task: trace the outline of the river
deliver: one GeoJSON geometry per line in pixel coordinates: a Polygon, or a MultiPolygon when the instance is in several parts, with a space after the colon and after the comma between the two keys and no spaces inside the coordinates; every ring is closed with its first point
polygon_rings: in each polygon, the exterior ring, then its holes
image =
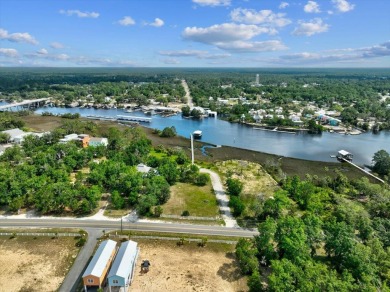
{"type": "MultiPolygon", "coordinates": [[[[366,133],[359,135],[347,135],[335,133],[324,133],[321,135],[312,135],[305,133],[291,134],[257,130],[252,127],[235,123],[230,123],[222,120],[211,118],[206,118],[202,120],[183,119],[180,115],[173,116],[166,118],[157,115],[153,115],[151,123],[142,123],[142,125],[151,128],[162,129],[166,127],[175,126],[178,134],[189,138],[191,133],[195,130],[200,130],[203,132],[202,141],[218,145],[224,145],[253,150],[285,156],[303,159],[321,161],[336,161],[329,156],[336,154],[338,150],[344,149],[354,154],[354,162],[358,164],[370,164],[374,153],[382,149],[390,153],[390,132],[384,130],[378,134],[366,133]]],[[[98,115],[112,117],[119,115],[146,116],[143,113],[138,111],[130,113],[125,112],[121,109],[107,109],[67,108],[47,107],[38,109],[35,113],[50,112],[54,114],[73,113],[78,113],[82,116],[93,115],[98,115]]]]}

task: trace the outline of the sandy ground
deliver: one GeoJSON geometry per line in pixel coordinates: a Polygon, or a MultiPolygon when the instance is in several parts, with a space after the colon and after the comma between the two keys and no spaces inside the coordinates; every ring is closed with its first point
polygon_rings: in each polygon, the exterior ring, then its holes
{"type": "Polygon", "coordinates": [[[227,292],[232,291],[247,291],[246,278],[240,275],[234,256],[234,246],[228,246],[229,251],[213,251],[210,244],[204,248],[196,246],[194,242],[190,245],[178,246],[175,241],[138,241],[140,248],[140,255],[138,259],[134,280],[129,291],[214,291],[222,291],[227,292]],[[148,259],[151,264],[150,269],[148,273],[141,273],[140,268],[143,259],[148,259]]]}
{"type": "Polygon", "coordinates": [[[77,250],[74,239],[69,237],[62,237],[58,239],[52,239],[49,237],[38,237],[36,240],[31,237],[20,237],[12,239],[5,237],[0,237],[0,291],[5,291],[9,292],[16,291],[40,291],[56,291],[64,279],[67,272],[70,267],[71,259],[77,255],[77,250]]]}

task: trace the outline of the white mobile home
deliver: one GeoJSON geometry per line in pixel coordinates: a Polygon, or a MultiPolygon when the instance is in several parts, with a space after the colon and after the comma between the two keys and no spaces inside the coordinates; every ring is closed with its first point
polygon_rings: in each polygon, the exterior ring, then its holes
{"type": "Polygon", "coordinates": [[[124,289],[124,292],[127,292],[130,285],[133,279],[137,259],[139,253],[139,249],[136,242],[130,240],[121,244],[121,245],[115,259],[108,275],[108,283],[110,291],[111,292],[111,287],[120,287],[124,289]]]}

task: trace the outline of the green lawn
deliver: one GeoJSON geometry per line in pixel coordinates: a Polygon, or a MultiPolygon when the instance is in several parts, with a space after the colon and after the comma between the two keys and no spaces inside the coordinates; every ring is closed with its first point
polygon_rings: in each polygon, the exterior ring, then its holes
{"type": "Polygon", "coordinates": [[[181,215],[183,211],[188,210],[191,216],[210,217],[214,217],[219,215],[219,211],[217,201],[212,189],[211,183],[209,183],[205,186],[201,187],[190,184],[184,183],[178,183],[171,187],[171,197],[167,203],[162,206],[164,211],[163,214],[168,215],[181,215]]]}

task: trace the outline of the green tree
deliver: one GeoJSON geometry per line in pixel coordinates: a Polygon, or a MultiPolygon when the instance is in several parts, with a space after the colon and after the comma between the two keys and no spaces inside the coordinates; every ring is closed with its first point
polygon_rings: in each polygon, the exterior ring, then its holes
{"type": "Polygon", "coordinates": [[[173,126],[169,127],[165,127],[162,131],[161,130],[160,137],[165,137],[169,138],[174,137],[177,135],[176,128],[173,126]]]}
{"type": "Polygon", "coordinates": [[[373,169],[374,171],[380,175],[389,175],[390,173],[390,155],[387,151],[383,150],[379,150],[379,151],[375,153],[373,158],[372,161],[374,162],[373,169]]]}
{"type": "Polygon", "coordinates": [[[231,196],[239,196],[243,188],[243,183],[238,180],[239,179],[234,179],[230,177],[226,180],[227,189],[227,193],[231,196]]]}
{"type": "Polygon", "coordinates": [[[181,108],[182,114],[184,117],[189,117],[191,113],[191,110],[189,106],[184,106],[181,108]]]}
{"type": "Polygon", "coordinates": [[[118,191],[113,191],[111,195],[111,202],[112,206],[116,209],[122,209],[124,206],[125,202],[123,198],[118,191]]]}
{"type": "Polygon", "coordinates": [[[245,275],[249,275],[258,270],[258,266],[259,264],[256,256],[257,254],[257,250],[254,244],[253,240],[251,240],[240,238],[236,245],[236,251],[235,251],[238,262],[240,266],[241,272],[245,275]]]}
{"type": "Polygon", "coordinates": [[[158,170],[159,174],[163,176],[170,185],[173,185],[177,181],[179,173],[176,162],[171,160],[168,158],[163,158],[160,165],[158,168],[158,170]]]}
{"type": "Polygon", "coordinates": [[[245,205],[244,204],[238,196],[231,196],[229,202],[229,208],[230,206],[233,210],[233,214],[235,217],[239,217],[245,209],[245,205]]]}

